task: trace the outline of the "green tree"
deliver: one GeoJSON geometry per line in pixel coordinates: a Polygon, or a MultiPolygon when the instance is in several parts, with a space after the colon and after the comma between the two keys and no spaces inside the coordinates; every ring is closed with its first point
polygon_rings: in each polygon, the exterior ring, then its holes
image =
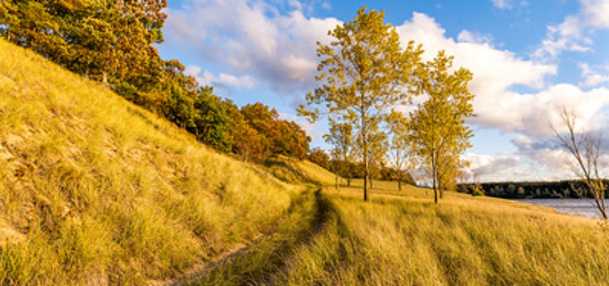
{"type": "Polygon", "coordinates": [[[411,116],[410,125],[411,132],[410,139],[413,152],[420,157],[430,174],[434,193],[434,202],[438,203],[438,192],[440,179],[450,168],[454,168],[462,152],[470,146],[469,140],[472,135],[472,131],[465,123],[465,119],[473,115],[472,101],[474,96],[469,90],[468,85],[472,78],[472,74],[468,70],[461,68],[451,73],[453,58],[446,56],[445,52],[440,52],[435,59],[427,63],[420,71],[420,89],[428,98],[411,116]]]}
{"type": "Polygon", "coordinates": [[[377,11],[367,11],[363,8],[358,10],[357,15],[354,20],[338,26],[328,33],[332,40],[329,44],[318,43],[317,53],[320,58],[316,79],[320,86],[313,92],[306,95],[307,107],[301,105],[299,113],[315,121],[323,111],[347,122],[354,122],[360,136],[359,140],[362,148],[364,165],[364,200],[368,200],[369,159],[370,124],[388,112],[394,105],[409,99],[411,94],[407,88],[417,65],[420,61],[421,49],[410,42],[404,50],[400,46],[400,39],[394,27],[384,22],[384,13],[377,11]]]}
{"type": "Polygon", "coordinates": [[[195,115],[196,135],[199,141],[209,145],[218,150],[224,152],[231,152],[235,139],[232,133],[234,131],[233,120],[238,119],[230,117],[229,110],[234,104],[227,100],[223,100],[213,94],[213,89],[209,87],[201,88],[201,89],[194,103],[195,115]]]}
{"type": "Polygon", "coordinates": [[[166,18],[164,10],[167,6],[167,0],[118,1],[120,0],[64,0],[60,1],[44,0],[9,0],[0,2],[0,35],[21,46],[30,48],[73,71],[99,81],[128,82],[142,89],[162,72],[163,64],[154,45],[163,41],[161,29],[166,18]]]}

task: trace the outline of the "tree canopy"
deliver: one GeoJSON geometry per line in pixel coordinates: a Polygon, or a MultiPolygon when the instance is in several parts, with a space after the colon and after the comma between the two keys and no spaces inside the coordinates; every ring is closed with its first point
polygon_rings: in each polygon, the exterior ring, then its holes
{"type": "MultiPolygon", "coordinates": [[[[314,121],[323,113],[332,114],[341,121],[351,123],[358,131],[359,137],[358,141],[365,166],[364,182],[368,180],[369,170],[370,125],[384,116],[397,104],[407,101],[412,95],[409,86],[423,50],[410,42],[404,50],[401,46],[398,33],[392,25],[385,23],[383,12],[362,9],[358,10],[355,19],[338,26],[328,33],[332,39],[329,44],[318,43],[317,52],[320,60],[317,68],[318,72],[316,79],[320,86],[306,96],[307,105],[299,108],[300,113],[314,121]]],[[[364,183],[364,199],[367,200],[367,183],[364,183]]]]}
{"type": "Polygon", "coordinates": [[[448,178],[455,178],[456,174],[447,175],[451,172],[456,172],[460,163],[460,154],[471,145],[469,141],[473,134],[471,130],[465,123],[465,119],[473,115],[472,101],[474,96],[469,90],[468,85],[472,78],[472,73],[463,68],[451,72],[453,58],[448,56],[444,52],[440,52],[435,59],[425,64],[420,73],[420,87],[427,100],[418,106],[412,115],[410,123],[412,149],[415,154],[422,158],[423,165],[430,174],[434,191],[434,199],[437,203],[438,189],[444,189],[439,183],[447,183],[448,178]]]}
{"type": "Polygon", "coordinates": [[[295,122],[278,119],[276,111],[262,104],[255,104],[256,108],[263,111],[258,119],[248,108],[241,109],[231,101],[217,96],[211,87],[200,86],[193,77],[186,75],[184,66],[178,60],[162,60],[155,46],[163,41],[162,29],[166,18],[167,0],[64,0],[58,1],[9,0],[0,2],[0,35],[18,45],[31,49],[74,72],[107,84],[115,91],[129,100],[154,111],[193,134],[202,142],[222,152],[231,152],[246,160],[262,161],[274,154],[281,154],[304,159],[309,150],[309,137],[295,122]]]}

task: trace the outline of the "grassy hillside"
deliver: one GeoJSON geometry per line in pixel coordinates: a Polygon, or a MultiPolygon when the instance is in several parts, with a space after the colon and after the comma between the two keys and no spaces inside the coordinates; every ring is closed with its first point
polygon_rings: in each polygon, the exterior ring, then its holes
{"type": "Polygon", "coordinates": [[[347,180],[345,180],[326,169],[318,165],[307,160],[299,160],[283,156],[278,156],[267,162],[269,170],[277,177],[287,182],[300,183],[305,182],[325,186],[335,185],[337,179],[340,184],[345,184],[347,180]]]}
{"type": "Polygon", "coordinates": [[[197,143],[192,137],[148,112],[129,103],[102,86],[70,73],[30,52],[0,40],[0,285],[54,285],[103,284],[140,285],[154,279],[161,280],[175,276],[196,264],[210,260],[224,252],[248,243],[269,229],[274,221],[284,214],[301,188],[282,183],[260,168],[220,155],[197,143]]]}

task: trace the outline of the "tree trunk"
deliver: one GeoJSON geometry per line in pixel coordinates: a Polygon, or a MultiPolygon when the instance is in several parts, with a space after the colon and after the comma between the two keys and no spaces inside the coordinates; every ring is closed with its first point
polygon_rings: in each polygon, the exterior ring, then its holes
{"type": "Polygon", "coordinates": [[[351,178],[349,175],[347,178],[347,186],[350,187],[351,187],[351,178]]]}
{"type": "Polygon", "coordinates": [[[434,195],[434,203],[436,204],[438,203],[438,199],[437,180],[437,170],[436,159],[435,155],[436,154],[432,155],[432,184],[434,195]]]}
{"type": "Polygon", "coordinates": [[[398,191],[401,191],[402,189],[402,184],[400,183],[402,183],[401,179],[398,179],[398,191]]]}
{"type": "Polygon", "coordinates": [[[339,175],[335,174],[335,187],[337,191],[338,189],[338,180],[339,182],[338,176],[339,175]]]}
{"type": "Polygon", "coordinates": [[[365,107],[363,106],[364,98],[364,93],[361,93],[362,102],[362,106],[360,110],[362,134],[363,159],[364,161],[364,201],[368,201],[368,189],[369,171],[368,153],[367,130],[366,114],[367,114],[365,107]]]}

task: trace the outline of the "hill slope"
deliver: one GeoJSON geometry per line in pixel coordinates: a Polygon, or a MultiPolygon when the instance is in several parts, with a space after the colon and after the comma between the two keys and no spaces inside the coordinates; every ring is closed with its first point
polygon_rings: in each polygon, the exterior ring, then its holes
{"type": "Polygon", "coordinates": [[[337,176],[328,170],[308,160],[300,160],[283,156],[278,156],[269,160],[266,163],[270,172],[274,174],[275,177],[279,178],[283,181],[301,184],[303,183],[307,183],[324,186],[335,185],[337,181],[340,184],[344,184],[347,182],[342,178],[337,176]]]}
{"type": "Polygon", "coordinates": [[[34,285],[39,284],[141,284],[150,279],[164,279],[253,239],[270,227],[273,221],[284,214],[301,188],[280,182],[259,167],[243,163],[215,152],[198,143],[188,134],[118,96],[105,87],[68,72],[35,54],[0,40],[0,237],[2,247],[0,253],[0,284],[34,285]]]}

